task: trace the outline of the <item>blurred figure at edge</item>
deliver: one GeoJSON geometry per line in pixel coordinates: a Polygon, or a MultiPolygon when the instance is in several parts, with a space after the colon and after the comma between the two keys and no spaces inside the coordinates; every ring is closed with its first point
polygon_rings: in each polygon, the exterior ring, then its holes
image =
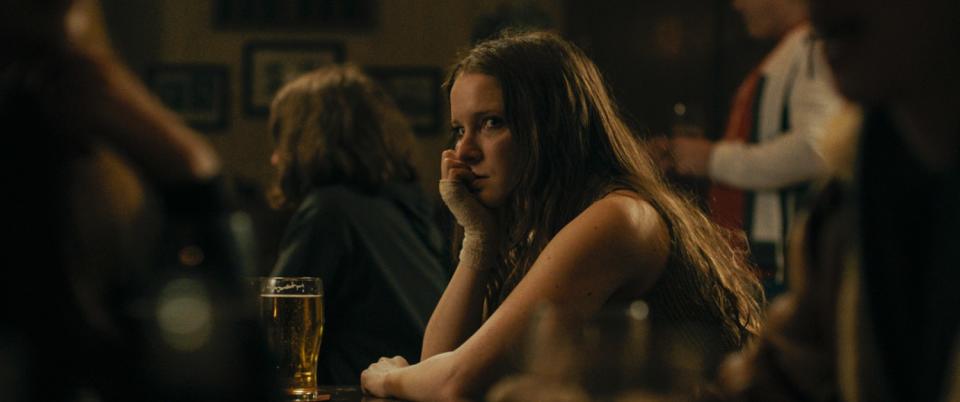
{"type": "Polygon", "coordinates": [[[771,306],[765,337],[752,352],[730,360],[721,382],[723,399],[768,401],[833,400],[856,401],[960,401],[960,291],[958,232],[960,225],[960,81],[960,22],[960,2],[953,0],[888,1],[850,0],[812,0],[812,17],[817,31],[823,38],[840,93],[861,105],[862,113],[851,111],[834,127],[837,133],[828,153],[833,178],[823,187],[791,250],[798,267],[791,291],[771,306]]]}
{"type": "Polygon", "coordinates": [[[220,177],[220,163],[212,148],[170,111],[163,107],[111,52],[98,17],[98,2],[87,0],[3,0],[0,7],[0,118],[10,154],[3,159],[7,205],[4,215],[4,278],[0,283],[0,399],[6,402],[98,400],[109,401],[146,400],[263,400],[270,397],[270,381],[259,372],[266,362],[253,317],[240,314],[234,298],[241,262],[236,253],[241,249],[227,226],[232,217],[220,177]],[[177,254],[190,244],[190,253],[177,254]]]}

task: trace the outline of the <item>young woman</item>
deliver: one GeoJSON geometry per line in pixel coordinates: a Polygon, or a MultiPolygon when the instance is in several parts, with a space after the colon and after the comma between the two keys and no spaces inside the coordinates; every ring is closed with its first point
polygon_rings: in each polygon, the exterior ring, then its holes
{"type": "Polygon", "coordinates": [[[641,144],[622,121],[595,65],[575,46],[549,33],[531,33],[506,36],[477,45],[453,69],[445,84],[450,100],[452,130],[458,141],[455,149],[442,152],[440,193],[463,230],[459,264],[427,327],[420,364],[410,366],[403,358],[382,358],[361,374],[365,393],[416,400],[452,399],[481,395],[490,384],[511,369],[507,356],[520,342],[533,311],[544,302],[552,304],[560,313],[587,318],[605,306],[640,298],[649,303],[652,331],[669,331],[676,328],[699,328],[678,334],[701,349],[711,372],[723,354],[741,347],[758,329],[761,320],[758,298],[763,292],[725,236],[701,212],[665,185],[641,144]]]}

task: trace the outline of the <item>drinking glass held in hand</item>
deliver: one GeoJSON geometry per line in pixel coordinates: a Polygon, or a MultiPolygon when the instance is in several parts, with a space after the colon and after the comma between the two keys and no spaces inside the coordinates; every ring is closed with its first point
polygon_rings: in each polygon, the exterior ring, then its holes
{"type": "Polygon", "coordinates": [[[316,399],[318,395],[316,379],[318,356],[323,329],[323,290],[320,278],[304,277],[291,278],[281,277],[271,277],[260,279],[260,313],[270,348],[274,356],[277,379],[290,399],[303,401],[316,399]]]}

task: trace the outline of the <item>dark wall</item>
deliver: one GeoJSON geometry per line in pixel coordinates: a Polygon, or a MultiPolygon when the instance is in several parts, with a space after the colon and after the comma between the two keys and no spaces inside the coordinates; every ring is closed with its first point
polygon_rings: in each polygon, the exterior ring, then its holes
{"type": "Polygon", "coordinates": [[[155,1],[100,0],[105,22],[114,48],[118,54],[131,68],[140,73],[144,72],[148,64],[156,59],[156,53],[161,44],[163,31],[160,14],[162,10],[159,3],[155,1]]]}
{"type": "Polygon", "coordinates": [[[683,122],[702,126],[709,138],[722,136],[731,97],[740,82],[773,44],[748,38],[740,18],[728,0],[611,0],[599,1],[565,0],[567,18],[566,35],[585,49],[603,71],[625,114],[644,133],[668,133],[671,126],[681,120],[674,114],[674,104],[684,102],[687,111],[683,122]]]}

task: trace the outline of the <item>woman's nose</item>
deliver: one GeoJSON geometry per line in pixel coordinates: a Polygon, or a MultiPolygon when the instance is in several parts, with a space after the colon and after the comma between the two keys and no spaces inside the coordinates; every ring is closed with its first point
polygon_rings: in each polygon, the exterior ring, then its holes
{"type": "Polygon", "coordinates": [[[482,152],[477,144],[473,135],[467,134],[462,137],[455,149],[457,158],[466,163],[475,163],[482,160],[482,152]]]}

